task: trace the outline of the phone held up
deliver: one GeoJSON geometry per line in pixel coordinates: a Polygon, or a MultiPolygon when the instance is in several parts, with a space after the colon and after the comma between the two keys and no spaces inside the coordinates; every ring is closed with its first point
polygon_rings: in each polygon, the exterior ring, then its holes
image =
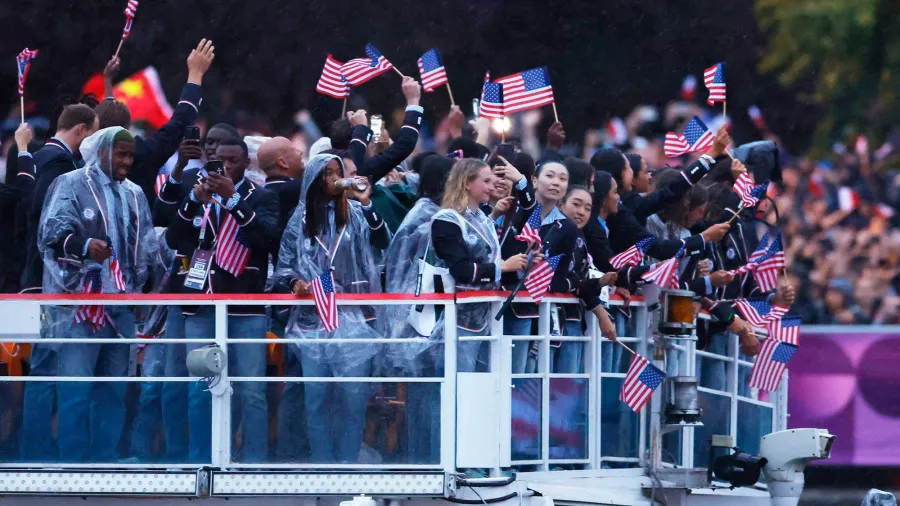
{"type": "Polygon", "coordinates": [[[382,130],[383,126],[383,120],[382,115],[378,114],[370,116],[370,127],[373,132],[373,141],[377,143],[380,139],[380,134],[382,130]]]}
{"type": "Polygon", "coordinates": [[[215,173],[224,176],[224,169],[222,161],[218,160],[210,160],[206,163],[205,167],[207,174],[215,173]]]}
{"type": "Polygon", "coordinates": [[[504,162],[499,158],[502,157],[511,163],[516,153],[516,146],[511,143],[502,143],[496,146],[494,153],[489,160],[488,164],[492,167],[499,165],[504,165],[504,162]]]}
{"type": "Polygon", "coordinates": [[[199,127],[195,126],[186,126],[184,133],[184,141],[191,141],[199,143],[200,139],[200,131],[199,127]]]}

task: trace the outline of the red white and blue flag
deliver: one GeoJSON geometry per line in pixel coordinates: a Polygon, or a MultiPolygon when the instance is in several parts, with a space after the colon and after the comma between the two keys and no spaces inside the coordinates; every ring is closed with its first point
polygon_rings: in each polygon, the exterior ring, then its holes
{"type": "Polygon", "coordinates": [[[753,271],[754,278],[761,291],[765,292],[769,292],[777,288],[778,276],[779,270],[783,269],[786,265],[781,236],[779,233],[772,242],[765,254],[756,260],[757,267],[753,271]]]}
{"type": "Polygon", "coordinates": [[[654,239],[652,235],[640,241],[628,249],[611,258],[609,263],[617,270],[618,270],[626,266],[635,266],[640,263],[654,239]]]}
{"type": "Polygon", "coordinates": [[[696,94],[697,78],[693,75],[686,75],[682,83],[681,92],[681,99],[686,101],[690,101],[694,100],[696,94]]]}
{"type": "Polygon", "coordinates": [[[758,260],[766,254],[769,248],[770,236],[769,232],[767,231],[759,243],[755,251],[751,255],[746,265],[742,266],[737,269],[729,271],[730,274],[737,276],[753,271],[759,266],[758,260]]]}
{"type": "Polygon", "coordinates": [[[243,235],[237,222],[229,212],[222,210],[225,214],[222,220],[216,246],[215,256],[218,266],[236,277],[241,275],[246,267],[251,253],[249,246],[245,243],[243,235]]]}
{"type": "Polygon", "coordinates": [[[535,303],[540,304],[542,297],[548,292],[553,277],[559,264],[560,260],[563,255],[560,254],[544,260],[530,272],[524,283],[524,286],[535,303]]]}
{"type": "Polygon", "coordinates": [[[326,332],[331,332],[335,330],[339,327],[339,321],[337,311],[336,297],[334,286],[333,274],[330,269],[314,279],[311,285],[311,290],[314,299],[316,311],[323,326],[326,332]]]}
{"type": "Polygon", "coordinates": [[[678,269],[679,261],[684,252],[684,245],[672,258],[657,263],[654,268],[646,272],[642,275],[642,279],[648,282],[653,283],[664,289],[668,288],[677,289],[679,285],[678,269]]]}
{"type": "Polygon", "coordinates": [[[341,71],[343,64],[339,61],[335,59],[330,53],[326,59],[324,67],[316,88],[316,92],[338,99],[349,97],[350,83],[342,76],[341,71]]]}
{"type": "Polygon", "coordinates": [[[757,205],[760,198],[766,194],[768,187],[768,182],[759,185],[755,185],[753,180],[748,173],[742,173],[733,186],[733,191],[738,194],[744,207],[753,207],[757,205]]]}
{"type": "Polygon", "coordinates": [[[667,157],[675,157],[694,152],[704,152],[712,146],[715,136],[708,128],[699,117],[694,116],[688,123],[682,135],[677,134],[673,132],[668,132],[665,138],[664,151],[667,157]]]}
{"type": "Polygon", "coordinates": [[[708,68],[704,72],[704,82],[709,92],[709,96],[707,102],[710,106],[717,102],[724,102],[726,99],[725,64],[726,63],[718,63],[708,68]]]}
{"type": "Polygon", "coordinates": [[[18,91],[20,97],[24,96],[24,89],[27,76],[32,60],[38,55],[39,51],[37,50],[32,50],[25,48],[17,57],[18,91]]]}
{"type": "Polygon", "coordinates": [[[353,86],[358,86],[392,69],[393,65],[371,44],[367,44],[365,50],[367,57],[355,59],[349,61],[341,66],[341,73],[346,80],[353,86]]]}
{"type": "Polygon", "coordinates": [[[734,306],[740,313],[745,320],[751,325],[758,328],[766,328],[768,324],[782,318],[788,312],[789,308],[785,306],[777,305],[772,306],[767,302],[763,300],[750,301],[746,299],[735,299],[734,306]]]}
{"type": "MultiPolygon", "coordinates": [[[[104,306],[100,305],[81,305],[76,308],[74,319],[74,323],[80,323],[86,321],[91,325],[93,331],[95,332],[103,328],[106,322],[106,315],[104,306]]],[[[101,271],[97,269],[91,269],[86,272],[83,287],[82,294],[97,294],[102,293],[102,288],[101,271]]]]}
{"type": "Polygon", "coordinates": [[[495,82],[503,85],[503,102],[505,115],[537,108],[554,103],[554,98],[548,70],[545,66],[524,71],[495,80],[495,82]]]}
{"type": "Polygon", "coordinates": [[[771,392],[777,390],[788,364],[798,349],[796,345],[772,339],[766,339],[761,346],[759,355],[754,363],[748,385],[755,388],[771,392]]]}
{"type": "Polygon", "coordinates": [[[661,384],[667,375],[651,363],[643,356],[635,354],[627,371],[620,394],[619,400],[626,403],[634,412],[639,412],[650,398],[652,394],[661,384]]]}
{"type": "Polygon", "coordinates": [[[748,114],[751,120],[756,127],[761,130],[766,130],[767,128],[763,115],[759,107],[755,105],[748,106],[748,114]]]}
{"type": "Polygon", "coordinates": [[[800,316],[789,316],[769,323],[768,327],[769,337],[775,340],[785,342],[797,346],[799,345],[799,337],[801,322],[800,316]]]}
{"type": "Polygon", "coordinates": [[[515,239],[522,242],[535,243],[539,246],[541,245],[540,231],[541,223],[541,215],[542,209],[540,204],[537,204],[534,209],[529,218],[523,227],[521,233],[514,237],[515,239]]]}
{"type": "Polygon", "coordinates": [[[498,83],[484,82],[482,94],[479,109],[479,116],[490,119],[504,118],[503,91],[503,85],[498,83]]]}
{"type": "Polygon", "coordinates": [[[111,245],[112,256],[110,258],[110,270],[112,279],[117,290],[121,292],[126,292],[127,288],[118,258],[111,245]]]}
{"type": "Polygon", "coordinates": [[[125,25],[123,29],[122,40],[124,40],[129,37],[132,26],[133,21],[135,17],[138,4],[138,0],[128,0],[128,2],[124,12],[126,19],[125,25]]]}
{"type": "Polygon", "coordinates": [[[420,73],[422,86],[426,92],[433,92],[435,88],[449,83],[444,65],[437,49],[432,48],[425,52],[418,60],[418,66],[420,73]]]}
{"type": "Polygon", "coordinates": [[[156,178],[154,187],[156,196],[159,196],[163,186],[167,181],[169,176],[165,169],[161,168],[156,178]]]}

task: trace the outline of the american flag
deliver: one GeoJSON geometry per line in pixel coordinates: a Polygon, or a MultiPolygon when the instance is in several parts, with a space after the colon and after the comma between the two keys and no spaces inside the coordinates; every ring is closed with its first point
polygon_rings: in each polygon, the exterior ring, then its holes
{"type": "Polygon", "coordinates": [[[128,39],[132,27],[132,23],[134,19],[138,5],[138,0],[128,0],[128,2],[124,12],[126,18],[126,22],[123,31],[122,36],[122,40],[128,39]]]}
{"type": "Polygon", "coordinates": [[[366,58],[353,59],[341,66],[341,73],[350,84],[354,86],[358,86],[392,69],[393,65],[371,44],[367,44],[365,48],[366,58]]]}
{"type": "Polygon", "coordinates": [[[673,132],[668,132],[665,139],[664,151],[667,157],[674,157],[693,152],[701,152],[705,151],[712,146],[715,136],[713,132],[712,133],[699,117],[694,116],[688,123],[682,136],[673,132]]]}
{"type": "Polygon", "coordinates": [[[680,254],[667,260],[657,263],[655,267],[642,275],[642,279],[648,282],[657,284],[661,288],[677,288],[679,280],[677,270],[680,254]]]}
{"type": "Polygon", "coordinates": [[[243,272],[248,262],[251,251],[247,244],[244,243],[243,235],[237,222],[229,212],[222,210],[225,214],[222,221],[215,251],[216,263],[223,269],[236,277],[240,276],[243,272]]]}
{"type": "Polygon", "coordinates": [[[770,339],[766,339],[761,346],[759,354],[753,366],[748,384],[752,387],[771,392],[777,390],[788,364],[798,349],[796,345],[770,339]]]}
{"type": "Polygon", "coordinates": [[[155,185],[154,185],[156,196],[158,197],[161,191],[163,186],[168,179],[168,175],[165,170],[161,169],[155,181],[155,185]]]}
{"type": "Polygon", "coordinates": [[[503,103],[505,115],[545,106],[554,103],[554,97],[548,71],[545,66],[520,72],[494,81],[503,85],[503,103]]]}
{"type": "Polygon", "coordinates": [[[779,234],[772,242],[765,254],[756,260],[757,267],[754,270],[754,278],[761,291],[768,292],[777,288],[778,276],[778,270],[785,268],[785,257],[783,249],[781,235],[779,234]]]}
{"type": "Polygon", "coordinates": [[[339,327],[339,323],[334,285],[333,274],[331,270],[329,270],[316,277],[311,284],[311,289],[314,299],[316,311],[326,332],[331,332],[335,330],[339,327]]]}
{"type": "Polygon", "coordinates": [[[485,82],[483,85],[483,90],[479,108],[479,116],[490,119],[504,118],[503,103],[503,85],[496,83],[485,82]]]}
{"type": "Polygon", "coordinates": [[[653,242],[654,238],[653,235],[640,241],[628,249],[616,255],[610,259],[610,264],[617,270],[629,265],[634,266],[641,262],[647,250],[653,242]]]}
{"type": "Polygon", "coordinates": [[[725,67],[725,63],[718,63],[708,68],[704,72],[704,82],[709,91],[709,96],[707,102],[711,107],[716,102],[724,102],[726,98],[725,67]]]}
{"type": "Polygon", "coordinates": [[[801,319],[799,316],[790,316],[769,323],[768,327],[769,337],[775,340],[785,342],[797,346],[799,345],[799,338],[801,319]]]}
{"type": "Polygon", "coordinates": [[[540,232],[541,222],[541,205],[537,204],[523,228],[520,234],[514,237],[516,240],[524,242],[541,244],[540,232]]]}
{"type": "Polygon", "coordinates": [[[125,282],[118,258],[111,245],[109,249],[113,252],[110,258],[110,270],[116,289],[122,292],[127,291],[127,286],[125,282]]]}
{"type": "Polygon", "coordinates": [[[652,394],[661,384],[666,377],[665,373],[650,363],[647,359],[640,355],[635,354],[632,360],[623,383],[622,389],[620,392],[619,400],[624,402],[635,412],[639,412],[650,398],[652,394]]]}
{"type": "Polygon", "coordinates": [[[433,92],[436,87],[448,84],[448,79],[444,65],[437,49],[432,48],[425,52],[417,61],[421,77],[421,82],[423,87],[426,92],[433,92]]]}
{"type": "Polygon", "coordinates": [[[458,149],[447,153],[447,157],[452,158],[458,159],[462,159],[466,156],[464,156],[464,152],[462,149],[458,149]]]}
{"type": "Polygon", "coordinates": [[[542,298],[549,290],[552,279],[559,264],[562,254],[560,254],[544,260],[533,270],[529,274],[524,283],[529,295],[536,303],[540,304],[542,298]]]}
{"type": "Polygon", "coordinates": [[[747,264],[742,266],[737,269],[729,271],[729,273],[736,276],[744,274],[755,270],[759,265],[757,261],[765,255],[768,250],[770,235],[768,231],[767,231],[759,243],[755,251],[751,254],[747,264]]]}
{"type": "Polygon", "coordinates": [[[317,92],[340,100],[349,96],[350,84],[343,76],[341,72],[343,64],[334,58],[330,53],[326,59],[324,67],[316,88],[317,92]]]}
{"type": "Polygon", "coordinates": [[[490,82],[490,70],[487,70],[484,78],[484,82],[490,82]]]}
{"type": "Polygon", "coordinates": [[[768,182],[759,185],[755,185],[751,176],[747,173],[742,173],[733,186],[733,191],[738,194],[744,207],[752,207],[756,206],[760,198],[765,195],[768,187],[768,182]]]}
{"type": "MultiPolygon", "coordinates": [[[[103,328],[106,322],[106,315],[104,306],[100,305],[81,305],[76,308],[74,319],[74,323],[89,322],[94,332],[103,328]]],[[[96,269],[91,269],[85,273],[84,284],[82,294],[98,294],[102,292],[101,271],[96,269]]]]}
{"type": "Polygon", "coordinates": [[[24,91],[25,83],[30,67],[31,62],[38,54],[40,50],[31,50],[26,48],[17,56],[18,92],[20,97],[24,96],[24,91]]]}
{"type": "Polygon", "coordinates": [[[763,300],[757,300],[751,301],[743,299],[735,299],[734,306],[741,314],[746,321],[751,325],[758,328],[765,328],[769,323],[781,318],[788,312],[789,308],[779,305],[772,306],[767,302],[763,300]]]}
{"type": "Polygon", "coordinates": [[[687,101],[692,101],[695,97],[697,81],[695,75],[686,75],[682,83],[681,92],[681,99],[687,101]]]}
{"type": "Polygon", "coordinates": [[[765,120],[761,111],[758,106],[754,105],[748,106],[748,114],[751,120],[756,127],[761,130],[766,130],[766,125],[765,120]]]}

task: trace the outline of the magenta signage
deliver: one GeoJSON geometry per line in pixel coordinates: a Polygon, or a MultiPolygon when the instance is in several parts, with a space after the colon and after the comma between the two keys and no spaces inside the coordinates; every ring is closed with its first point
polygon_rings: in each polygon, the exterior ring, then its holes
{"type": "Polygon", "coordinates": [[[808,427],[825,428],[837,436],[830,460],[816,462],[825,465],[900,466],[900,328],[896,332],[852,331],[846,332],[831,333],[801,332],[800,347],[790,366],[788,427],[808,427]]]}

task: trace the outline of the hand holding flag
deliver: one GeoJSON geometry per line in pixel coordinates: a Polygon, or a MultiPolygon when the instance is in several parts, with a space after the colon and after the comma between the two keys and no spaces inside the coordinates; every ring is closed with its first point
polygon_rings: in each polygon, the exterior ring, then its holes
{"type": "Polygon", "coordinates": [[[542,297],[548,292],[553,277],[559,264],[560,260],[563,255],[559,254],[544,260],[534,269],[528,275],[524,284],[530,296],[536,304],[540,304],[542,297]]]}
{"type": "Polygon", "coordinates": [[[541,224],[541,215],[542,209],[540,204],[537,204],[534,209],[519,235],[515,236],[516,240],[532,244],[536,244],[539,248],[541,244],[540,230],[541,224]]]}
{"type": "Polygon", "coordinates": [[[25,48],[17,57],[18,91],[20,99],[21,121],[24,124],[24,89],[27,76],[31,63],[38,54],[39,50],[32,50],[25,48]]]}
{"type": "Polygon", "coordinates": [[[665,373],[656,367],[641,355],[635,354],[627,371],[618,400],[625,402],[634,412],[639,412],[666,377],[665,373]]]}

